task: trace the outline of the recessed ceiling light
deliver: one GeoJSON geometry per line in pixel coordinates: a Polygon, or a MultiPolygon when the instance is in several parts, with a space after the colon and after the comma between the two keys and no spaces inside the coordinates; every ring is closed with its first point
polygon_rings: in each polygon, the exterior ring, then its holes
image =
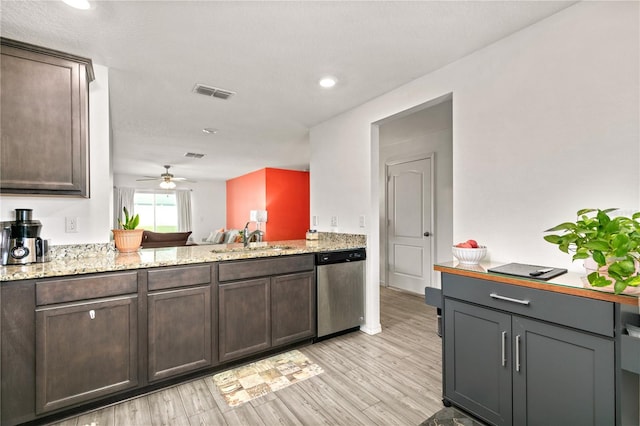
{"type": "Polygon", "coordinates": [[[218,131],[218,129],[212,128],[206,128],[202,129],[203,133],[208,134],[216,134],[218,131]]]}
{"type": "Polygon", "coordinates": [[[64,3],[74,8],[84,10],[90,9],[90,4],[88,0],[63,0],[64,3]]]}
{"type": "Polygon", "coordinates": [[[324,88],[330,88],[336,85],[336,79],[333,77],[323,77],[319,82],[320,86],[324,88]]]}

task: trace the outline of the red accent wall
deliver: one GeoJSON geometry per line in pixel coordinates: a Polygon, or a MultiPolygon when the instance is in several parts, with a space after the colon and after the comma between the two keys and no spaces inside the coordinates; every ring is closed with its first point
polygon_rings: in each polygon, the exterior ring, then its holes
{"type": "MultiPolygon", "coordinates": [[[[263,225],[264,236],[266,241],[276,241],[294,239],[304,239],[306,231],[309,226],[310,204],[309,185],[309,172],[270,168],[265,168],[227,181],[226,189],[227,195],[227,229],[243,229],[245,224],[249,220],[250,210],[267,210],[268,214],[267,223],[263,225]]],[[[256,228],[256,224],[252,222],[249,226],[252,231],[256,228]]]]}
{"type": "Polygon", "coordinates": [[[226,229],[243,229],[245,225],[249,220],[251,210],[256,210],[265,209],[266,201],[266,169],[262,169],[226,181],[226,221],[226,229]]]}

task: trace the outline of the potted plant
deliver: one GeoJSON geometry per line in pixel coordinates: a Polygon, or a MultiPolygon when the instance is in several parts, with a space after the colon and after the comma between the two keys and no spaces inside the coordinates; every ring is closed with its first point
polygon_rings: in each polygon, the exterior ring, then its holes
{"type": "Polygon", "coordinates": [[[124,221],[120,218],[118,218],[118,224],[120,228],[112,230],[114,237],[114,243],[119,252],[125,253],[134,252],[138,250],[141,245],[144,229],[136,229],[139,223],[139,215],[130,216],[126,207],[123,207],[124,217],[124,221]]]}
{"type": "Polygon", "coordinates": [[[618,215],[610,215],[610,213],[619,209],[582,209],[577,212],[577,220],[573,222],[564,222],[544,232],[561,232],[561,234],[546,235],[544,239],[550,243],[558,245],[559,249],[566,253],[573,252],[573,260],[585,259],[585,268],[589,269],[589,262],[593,264],[592,272],[588,273],[587,278],[590,285],[596,287],[606,287],[613,284],[613,289],[616,294],[622,293],[628,286],[637,287],[640,283],[640,211],[630,216],[618,215]]]}

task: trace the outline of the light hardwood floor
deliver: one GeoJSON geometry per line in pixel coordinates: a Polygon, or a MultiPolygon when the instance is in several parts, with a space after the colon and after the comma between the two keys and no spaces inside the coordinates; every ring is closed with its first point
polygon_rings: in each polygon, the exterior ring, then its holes
{"type": "Polygon", "coordinates": [[[372,336],[357,331],[298,349],[324,369],[324,373],[234,408],[229,407],[217,391],[211,376],[192,381],[65,420],[55,426],[187,425],[385,425],[417,425],[442,408],[441,395],[441,341],[436,332],[436,309],[425,305],[422,297],[410,295],[381,287],[381,315],[382,333],[372,336]]]}

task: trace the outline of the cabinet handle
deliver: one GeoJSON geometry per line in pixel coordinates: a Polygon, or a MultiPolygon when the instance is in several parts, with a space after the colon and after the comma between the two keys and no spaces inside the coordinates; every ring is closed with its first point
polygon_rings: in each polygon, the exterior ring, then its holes
{"type": "Polygon", "coordinates": [[[91,320],[95,319],[95,310],[90,310],[89,312],[89,316],[91,320]]]}
{"type": "Polygon", "coordinates": [[[502,360],[501,358],[501,364],[503,367],[506,366],[506,346],[507,332],[503,330],[502,334],[501,349],[502,360]]]}
{"type": "Polygon", "coordinates": [[[529,305],[531,301],[527,300],[516,299],[504,296],[499,295],[495,293],[490,293],[490,297],[496,299],[500,300],[507,301],[524,305],[529,305]]]}
{"type": "Polygon", "coordinates": [[[515,346],[515,357],[516,371],[519,372],[520,370],[520,335],[516,335],[515,346]]]}

